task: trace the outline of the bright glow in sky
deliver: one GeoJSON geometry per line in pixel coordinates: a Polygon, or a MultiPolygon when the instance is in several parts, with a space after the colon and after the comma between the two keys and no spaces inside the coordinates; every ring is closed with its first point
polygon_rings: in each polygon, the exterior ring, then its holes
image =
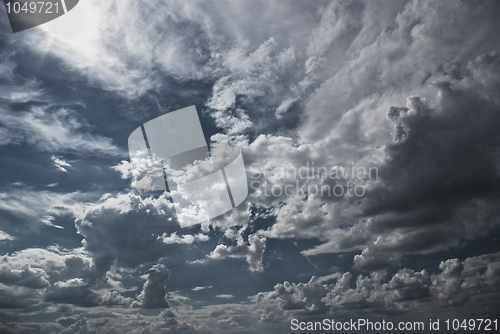
{"type": "Polygon", "coordinates": [[[98,18],[92,0],[81,0],[75,7],[64,15],[58,18],[40,26],[45,31],[55,38],[79,48],[83,52],[92,54],[95,47],[95,43],[98,38],[98,18]]]}

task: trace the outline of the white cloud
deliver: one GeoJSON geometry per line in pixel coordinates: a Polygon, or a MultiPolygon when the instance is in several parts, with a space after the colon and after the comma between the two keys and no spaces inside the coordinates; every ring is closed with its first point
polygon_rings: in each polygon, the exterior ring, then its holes
{"type": "Polygon", "coordinates": [[[60,288],[77,287],[86,285],[86,284],[82,278],[74,278],[66,281],[56,282],[55,285],[56,286],[60,288]]]}
{"type": "Polygon", "coordinates": [[[209,236],[201,234],[191,235],[185,235],[179,236],[178,237],[177,232],[175,232],[169,235],[166,233],[158,237],[166,244],[191,244],[195,242],[205,241],[209,240],[209,236]]]}
{"type": "Polygon", "coordinates": [[[160,264],[152,267],[148,272],[148,276],[147,280],[144,284],[143,289],[141,293],[138,297],[139,301],[136,305],[144,308],[168,308],[169,305],[166,299],[165,281],[167,280],[170,275],[168,271],[165,266],[160,264]]]}
{"type": "Polygon", "coordinates": [[[217,298],[224,299],[230,299],[234,298],[234,296],[230,294],[222,294],[214,296],[217,298]]]}
{"type": "Polygon", "coordinates": [[[15,240],[14,239],[14,237],[13,237],[7,233],[2,231],[0,231],[0,242],[3,241],[15,240]]]}

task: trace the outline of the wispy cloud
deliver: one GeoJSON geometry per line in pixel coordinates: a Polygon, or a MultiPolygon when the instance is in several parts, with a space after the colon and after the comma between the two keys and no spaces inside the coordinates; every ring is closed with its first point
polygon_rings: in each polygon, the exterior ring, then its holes
{"type": "Polygon", "coordinates": [[[85,123],[78,117],[77,113],[69,109],[62,108],[54,110],[37,106],[32,106],[29,111],[25,111],[13,113],[4,109],[0,109],[1,118],[0,123],[3,127],[5,142],[2,144],[14,144],[27,143],[36,147],[39,149],[51,152],[69,152],[96,153],[115,156],[122,154],[121,150],[113,144],[111,139],[85,130],[85,123]]]}
{"type": "Polygon", "coordinates": [[[220,294],[215,296],[216,298],[225,299],[230,299],[234,298],[234,296],[230,294],[220,294]]]}
{"type": "Polygon", "coordinates": [[[67,169],[64,167],[71,167],[71,164],[64,160],[64,159],[56,157],[57,156],[52,156],[51,158],[53,161],[55,166],[60,170],[64,172],[67,172],[67,169]]]}

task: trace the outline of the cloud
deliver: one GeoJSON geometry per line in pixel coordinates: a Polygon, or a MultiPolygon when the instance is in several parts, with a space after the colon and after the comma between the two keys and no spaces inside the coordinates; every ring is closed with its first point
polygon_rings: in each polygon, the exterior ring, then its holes
{"type": "Polygon", "coordinates": [[[60,170],[64,172],[67,172],[67,169],[64,167],[71,167],[71,164],[64,160],[64,159],[56,157],[57,156],[52,156],[51,158],[53,161],[55,166],[60,170]]]}
{"type": "Polygon", "coordinates": [[[95,290],[91,288],[86,284],[81,285],[67,285],[53,286],[48,289],[47,290],[44,296],[44,302],[61,303],[65,303],[83,307],[93,307],[103,305],[130,305],[132,302],[130,298],[122,297],[118,291],[95,290]]]}
{"type": "Polygon", "coordinates": [[[14,113],[9,112],[0,107],[1,123],[5,132],[4,137],[9,140],[4,144],[14,144],[27,143],[36,147],[41,150],[52,152],[66,152],[97,153],[114,156],[122,154],[121,150],[113,144],[111,139],[85,131],[86,125],[75,112],[70,109],[62,108],[54,110],[38,106],[32,106],[29,111],[25,111],[14,113]]]}
{"type": "Polygon", "coordinates": [[[472,72],[473,78],[483,85],[486,90],[488,94],[487,97],[491,99],[498,99],[497,95],[493,93],[499,90],[500,86],[500,76],[498,75],[500,68],[500,58],[498,52],[495,51],[489,54],[484,54],[469,62],[468,67],[472,72]]]}
{"type": "Polygon", "coordinates": [[[217,298],[224,299],[230,299],[234,298],[234,296],[230,294],[222,294],[214,296],[217,298]]]}
{"type": "MultiPolygon", "coordinates": [[[[293,283],[285,282],[276,285],[272,291],[262,292],[250,298],[249,303],[210,305],[194,309],[190,305],[178,306],[174,312],[169,309],[156,316],[146,316],[132,313],[128,310],[114,309],[110,311],[102,310],[98,312],[87,311],[80,314],[67,314],[58,319],[56,323],[69,329],[74,323],[84,327],[88,330],[101,331],[105,330],[125,331],[141,326],[155,332],[168,328],[199,330],[229,330],[257,323],[279,330],[289,329],[289,320],[295,318],[306,321],[312,321],[317,317],[334,317],[339,321],[343,319],[367,317],[371,319],[382,315],[387,321],[397,322],[403,319],[421,321],[422,317],[431,317],[446,311],[451,316],[470,314],[470,305],[464,304],[469,298],[475,298],[475,312],[479,315],[489,313],[491,306],[490,301],[498,298],[498,292],[494,290],[500,285],[498,265],[500,258],[498,252],[469,258],[462,261],[451,259],[443,261],[438,272],[434,274],[426,270],[418,271],[404,267],[389,277],[384,270],[367,276],[360,275],[354,280],[352,273],[346,272],[339,275],[336,282],[329,284],[320,283],[314,276],[308,283],[293,283]],[[425,307],[417,317],[413,312],[419,309],[423,303],[425,307]],[[441,306],[452,305],[446,309],[441,306]]],[[[153,266],[148,275],[148,280],[145,285],[151,282],[151,289],[157,292],[156,296],[164,303],[165,280],[168,275],[165,266],[153,266]]],[[[14,326],[4,321],[1,326],[14,326]]],[[[45,326],[54,326],[50,323],[45,326]]]]}
{"type": "Polygon", "coordinates": [[[298,101],[298,98],[288,98],[281,102],[281,103],[277,109],[276,110],[275,115],[277,119],[281,119],[291,106],[298,101]]]}
{"type": "Polygon", "coordinates": [[[337,272],[335,273],[324,276],[319,277],[314,280],[314,282],[321,283],[328,282],[328,281],[336,279],[340,277],[341,275],[341,274],[337,272]]]}
{"type": "Polygon", "coordinates": [[[137,305],[143,308],[149,309],[150,308],[168,308],[169,305],[166,299],[165,281],[169,278],[170,275],[168,269],[163,265],[159,264],[152,267],[148,272],[148,276],[147,280],[144,284],[143,289],[141,293],[138,297],[139,301],[140,301],[137,305]]]}
{"type": "MultiPolygon", "coordinates": [[[[386,119],[392,126],[393,139],[384,143],[382,154],[375,159],[361,159],[357,164],[365,167],[376,166],[378,177],[364,181],[366,192],[363,197],[339,198],[297,192],[290,196],[272,196],[269,189],[275,186],[284,189],[289,185],[295,188],[295,180],[300,181],[299,186],[318,185],[320,179],[281,178],[272,175],[281,169],[305,167],[307,161],[310,174],[313,166],[330,168],[336,165],[335,158],[314,157],[323,144],[292,146],[291,142],[279,137],[259,137],[245,148],[251,164],[259,158],[266,162],[250,166],[262,168],[249,181],[258,180],[259,190],[252,195],[254,202],[272,208],[277,223],[265,231],[259,231],[259,235],[275,238],[318,238],[324,243],[302,253],[307,256],[325,253],[336,253],[357,250],[363,251],[354,258],[356,268],[367,270],[379,270],[397,263],[403,253],[427,253],[457,245],[462,238],[470,239],[484,234],[498,222],[496,187],[500,180],[497,166],[500,159],[495,148],[499,139],[493,124],[497,123],[498,110],[496,102],[478,96],[472,89],[461,90],[446,82],[438,82],[434,86],[438,94],[427,99],[411,96],[404,107],[389,108],[386,119]]],[[[342,180],[326,180],[330,187],[341,184],[342,180]]]]}
{"type": "Polygon", "coordinates": [[[94,264],[91,258],[79,249],[69,251],[56,248],[48,249],[27,249],[3,256],[0,268],[0,283],[13,287],[23,287],[40,290],[39,294],[33,294],[33,298],[28,299],[30,304],[40,303],[41,301],[59,303],[67,303],[86,307],[102,305],[127,305],[131,303],[129,298],[124,298],[110,282],[105,271],[100,270],[99,264],[94,264]]]}
{"type": "MultiPolygon", "coordinates": [[[[420,302],[425,302],[429,314],[436,312],[443,306],[461,305],[474,295],[481,294],[485,302],[480,307],[484,312],[488,312],[489,301],[498,294],[492,289],[478,290],[479,286],[496,286],[500,283],[498,270],[494,269],[498,267],[498,253],[469,258],[462,262],[457,259],[449,259],[440,263],[440,273],[432,274],[426,270],[418,271],[406,268],[401,269],[391,277],[387,278],[387,273],[383,271],[375,272],[368,276],[359,275],[356,280],[354,288],[351,282],[353,278],[352,274],[347,272],[339,276],[336,284],[322,284],[315,276],[307,283],[292,283],[286,282],[278,284],[274,287],[274,291],[260,293],[252,298],[258,305],[272,309],[275,314],[288,314],[289,318],[300,317],[306,317],[312,314],[336,314],[336,318],[340,319],[354,317],[395,314],[399,317],[414,310],[420,302]]],[[[459,312],[470,312],[468,307],[454,309],[455,314],[459,312]]]]}
{"type": "Polygon", "coordinates": [[[176,232],[173,233],[169,235],[165,233],[159,237],[166,244],[191,244],[194,242],[206,241],[209,240],[209,237],[205,235],[201,234],[193,235],[188,235],[178,236],[176,232]]]}
{"type": "Polygon", "coordinates": [[[186,244],[165,244],[159,236],[165,233],[170,234],[180,229],[175,216],[175,209],[165,194],[157,198],[149,197],[142,198],[140,194],[130,193],[116,195],[106,194],[100,201],[88,205],[76,215],[75,225],[79,234],[84,237],[84,246],[97,262],[100,258],[103,268],[108,268],[114,263],[119,267],[134,268],[141,264],[160,258],[186,244]]]}
{"type": "Polygon", "coordinates": [[[302,283],[296,284],[285,281],[283,284],[278,284],[274,287],[274,291],[267,293],[261,293],[256,296],[257,302],[262,303],[271,301],[277,301],[280,309],[285,310],[305,310],[306,312],[323,313],[327,311],[325,304],[322,300],[328,292],[327,287],[321,284],[309,282],[304,284],[302,283]]]}
{"type": "MultiPolygon", "coordinates": [[[[2,90],[0,94],[0,101],[4,102],[15,103],[25,103],[31,101],[43,101],[47,99],[42,89],[40,89],[40,83],[35,80],[26,80],[23,84],[2,85],[2,90]]],[[[15,76],[13,71],[6,76],[13,84],[15,81],[15,76]]]]}
{"type": "MultiPolygon", "coordinates": [[[[83,115],[58,103],[74,104],[58,93],[73,84],[80,104],[96,106],[108,100],[129,118],[142,119],[180,107],[188,100],[202,107],[202,121],[213,134],[212,142],[232,141],[241,147],[250,177],[256,171],[312,166],[377,166],[378,179],[358,181],[367,187],[362,199],[308,194],[265,196],[265,189],[295,185],[295,179],[264,175],[248,180],[261,182],[245,205],[209,223],[181,230],[168,197],[137,192],[115,193],[118,185],[100,184],[98,192],[110,192],[97,201],[89,194],[9,189],[1,193],[0,209],[5,213],[3,247],[23,247],[20,231],[9,220],[39,221],[55,228],[60,216],[72,213],[84,247],[72,250],[30,248],[4,256],[0,278],[0,306],[8,309],[3,318],[14,319],[14,307],[26,312],[56,309],[58,302],[85,306],[128,305],[133,302],[119,293],[138,290],[138,275],[151,267],[136,307],[167,306],[165,282],[168,267],[174,276],[187,260],[222,267],[230,258],[241,259],[266,282],[275,281],[276,272],[265,267],[264,254],[274,257],[275,246],[287,238],[301,245],[300,254],[309,257],[335,253],[356,270],[347,273],[346,268],[306,282],[288,276],[247,302],[210,305],[182,296],[180,291],[194,292],[214,282],[184,282],[167,294],[170,302],[177,302],[175,313],[169,310],[150,317],[130,308],[78,308],[49,324],[1,322],[0,332],[112,332],[223,331],[287,332],[291,316],[306,319],[330,316],[340,319],[401,316],[405,319],[471,316],[484,317],[498,307],[498,253],[443,261],[437,271],[420,267],[402,268],[408,254],[430,254],[464,244],[498,226],[498,93],[500,80],[497,40],[499,6],[493,1],[448,3],[408,1],[385,6],[367,1],[336,2],[224,1],[216,2],[152,1],[145,4],[129,0],[109,2],[87,0],[84,6],[93,7],[93,16],[83,22],[84,38],[78,37],[73,45],[37,28],[22,34],[1,34],[2,45],[16,51],[1,52],[0,71],[0,145],[15,158],[36,151],[47,151],[58,169],[69,171],[73,154],[120,157],[124,154],[117,146],[128,134],[119,129],[135,128],[118,118],[105,137],[83,115]],[[54,79],[50,64],[66,75],[54,79]],[[217,246],[205,241],[214,235],[221,237],[217,246]]],[[[114,167],[127,179],[137,167],[124,162],[114,167]]],[[[318,186],[321,180],[299,180],[299,186],[318,186]]],[[[344,185],[347,180],[326,180],[327,186],[344,185]]],[[[56,237],[73,229],[51,229],[56,237]]],[[[57,189],[67,189],[68,183],[60,181],[57,189]]],[[[0,25],[9,28],[5,17],[0,25]]]]}
{"type": "Polygon", "coordinates": [[[337,48],[326,56],[326,64],[336,64],[335,71],[310,98],[306,106],[307,114],[306,124],[300,131],[303,141],[314,142],[321,140],[348,110],[361,99],[384,92],[386,94],[392,92],[398,94],[403,91],[420,94],[426,91],[426,85],[435,81],[453,77],[453,72],[464,72],[467,62],[478,55],[477,50],[490,43],[488,33],[498,29],[498,23],[490,19],[493,12],[498,14],[498,7],[492,2],[487,2],[471,15],[469,2],[457,2],[450,6],[444,6],[431,2],[427,2],[421,6],[416,2],[402,3],[398,6],[375,8],[374,4],[365,1],[362,12],[355,2],[347,4],[339,2],[325,12],[322,24],[326,28],[316,33],[320,41],[329,42],[324,44],[317,50],[324,50],[323,45],[335,44],[337,48]],[[357,26],[357,33],[343,36],[342,32],[346,32],[357,26]],[[332,30],[326,39],[321,37],[328,29],[332,30]],[[342,19],[332,20],[332,16],[342,14],[342,19]],[[488,22],[480,28],[476,25],[478,21],[488,22]],[[436,31],[445,31],[440,35],[436,31]]]}
{"type": "Polygon", "coordinates": [[[14,79],[14,69],[16,68],[17,64],[11,59],[10,58],[14,55],[12,54],[2,54],[2,60],[0,63],[0,77],[9,79],[10,80],[14,79]]]}
{"type": "Polygon", "coordinates": [[[22,270],[12,269],[9,268],[4,265],[0,266],[0,282],[4,284],[11,284],[19,286],[23,286],[37,289],[49,287],[48,274],[42,269],[37,268],[33,268],[27,263],[22,270]]]}
{"type": "Polygon", "coordinates": [[[336,1],[328,5],[324,10],[321,16],[321,19],[317,27],[313,30],[307,50],[308,55],[313,56],[321,56],[326,52],[332,43],[334,41],[351,30],[358,28],[361,24],[362,20],[363,7],[362,3],[355,1],[336,1]]]}
{"type": "Polygon", "coordinates": [[[261,238],[256,235],[250,235],[248,238],[248,244],[245,243],[242,237],[239,238],[236,246],[227,246],[220,244],[211,252],[208,258],[215,260],[218,260],[226,258],[245,258],[249,265],[250,272],[260,272],[264,271],[263,263],[262,262],[265,250],[266,249],[265,238],[261,238]]]}
{"type": "Polygon", "coordinates": [[[73,304],[78,306],[87,307],[98,306],[100,302],[99,294],[91,290],[86,286],[53,286],[47,290],[44,296],[44,302],[61,303],[73,304]]]}
{"type": "Polygon", "coordinates": [[[4,192],[0,193],[1,202],[0,203],[0,209],[11,214],[22,218],[29,221],[39,219],[41,220],[50,215],[59,215],[59,214],[76,212],[80,206],[80,202],[86,198],[89,194],[76,193],[61,193],[50,191],[37,191],[29,189],[9,189],[4,192]]]}
{"type": "Polygon", "coordinates": [[[23,310],[30,309],[35,310],[39,307],[43,291],[44,290],[38,289],[34,289],[30,287],[6,285],[0,283],[0,309],[25,309],[23,310]]]}
{"type": "Polygon", "coordinates": [[[13,240],[15,239],[7,233],[6,233],[2,231],[0,231],[0,242],[2,241],[6,241],[13,240]]]}
{"type": "MultiPolygon", "coordinates": [[[[223,129],[229,134],[240,134],[253,125],[252,120],[245,111],[254,101],[266,95],[266,91],[274,93],[272,97],[268,95],[268,100],[274,100],[276,93],[283,88],[279,83],[280,76],[285,74],[287,68],[293,66],[295,59],[294,48],[280,49],[273,37],[264,42],[254,51],[248,54],[245,50],[231,50],[228,55],[227,64],[231,74],[218,80],[214,86],[213,95],[206,104],[211,110],[210,114],[215,120],[217,125],[223,129]]],[[[276,115],[280,115],[286,111],[284,104],[276,115]]],[[[289,100],[288,105],[293,104],[289,100]]]]}

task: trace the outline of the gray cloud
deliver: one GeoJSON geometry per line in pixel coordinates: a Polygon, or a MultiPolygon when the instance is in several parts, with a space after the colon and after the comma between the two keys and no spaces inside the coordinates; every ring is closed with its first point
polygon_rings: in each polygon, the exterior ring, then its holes
{"type": "Polygon", "coordinates": [[[211,259],[217,260],[227,258],[245,258],[249,265],[250,271],[256,272],[260,272],[264,270],[262,261],[266,247],[265,238],[261,238],[256,235],[250,235],[248,238],[248,244],[245,243],[242,237],[238,237],[237,245],[233,246],[227,246],[220,244],[212,251],[208,257],[211,259]]]}
{"type": "Polygon", "coordinates": [[[168,269],[162,264],[153,266],[148,272],[147,280],[144,284],[143,289],[140,295],[138,296],[139,302],[137,305],[143,308],[168,308],[169,305],[166,299],[166,295],[165,282],[170,276],[168,269]]]}
{"type": "MultiPolygon", "coordinates": [[[[374,272],[369,276],[358,276],[354,288],[351,284],[352,274],[347,272],[340,276],[335,284],[323,284],[314,277],[307,283],[298,284],[286,282],[276,285],[273,291],[259,294],[255,296],[255,302],[269,308],[280,309],[291,318],[299,316],[305,316],[317,313],[327,313],[336,314],[338,318],[348,317],[373,316],[379,314],[402,314],[410,312],[416,308],[420,302],[425,302],[428,309],[435,310],[443,306],[458,306],[477,294],[481,294],[485,302],[481,307],[483,312],[488,312],[488,302],[498,294],[492,290],[479,290],[480,286],[498,286],[499,282],[498,259],[499,253],[469,258],[462,262],[457,259],[450,259],[440,264],[440,273],[431,275],[427,270],[415,271],[407,268],[401,269],[387,280],[385,271],[374,272]]],[[[454,311],[467,312],[467,308],[459,308],[454,311]]]]}
{"type": "MultiPolygon", "coordinates": [[[[406,107],[390,109],[386,117],[393,125],[393,141],[386,143],[383,158],[377,163],[380,179],[367,181],[368,188],[365,196],[361,198],[344,198],[341,202],[322,196],[265,198],[263,204],[274,206],[277,223],[261,235],[278,238],[299,237],[307,238],[316,237],[326,242],[312,249],[304,251],[305,255],[357,250],[364,251],[355,257],[355,264],[359,269],[378,270],[396,264],[402,254],[430,252],[458,245],[459,240],[465,237],[469,239],[485,234],[498,220],[497,197],[496,189],[500,180],[497,166],[499,159],[496,149],[499,139],[494,124],[498,123],[497,103],[479,96],[474,92],[465,92],[445,82],[435,84],[438,96],[427,100],[417,97],[408,98],[406,107]],[[342,229],[338,224],[344,220],[342,229]]],[[[318,149],[313,145],[302,149],[286,148],[286,140],[276,139],[271,143],[272,151],[282,150],[279,154],[267,160],[269,168],[278,167],[282,158],[292,162],[298,157],[307,161],[315,161],[311,153],[318,149]]],[[[259,148],[261,156],[266,155],[269,144],[256,141],[251,144],[259,148]]],[[[289,180],[268,178],[267,182],[274,182],[283,188],[289,180]]],[[[335,165],[332,161],[325,166],[335,165]]]]}

